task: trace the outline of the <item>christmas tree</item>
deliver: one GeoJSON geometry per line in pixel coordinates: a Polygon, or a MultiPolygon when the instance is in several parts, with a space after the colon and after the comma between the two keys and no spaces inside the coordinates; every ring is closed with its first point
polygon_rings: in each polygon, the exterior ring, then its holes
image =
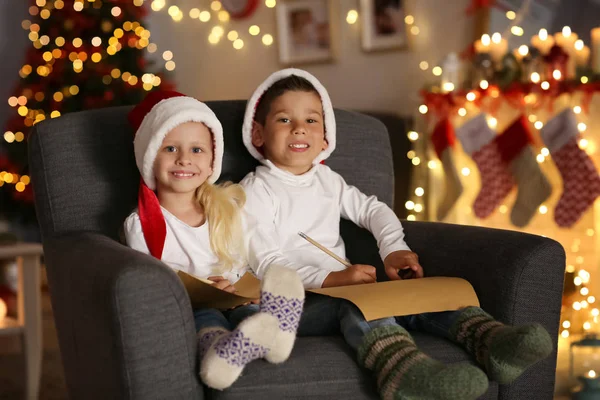
{"type": "MultiPolygon", "coordinates": [[[[8,101],[15,114],[9,118],[0,145],[0,218],[28,223],[35,220],[32,189],[28,175],[27,156],[27,136],[32,126],[48,118],[55,118],[66,113],[104,107],[137,104],[147,92],[160,87],[170,86],[160,72],[148,73],[152,66],[144,59],[145,51],[154,52],[158,47],[150,42],[150,33],[141,22],[147,11],[143,0],[32,0],[29,10],[32,20],[23,20],[22,25],[32,43],[32,47],[27,50],[23,67],[19,71],[20,79],[8,101]]],[[[166,69],[172,70],[167,62],[166,69]]]]}

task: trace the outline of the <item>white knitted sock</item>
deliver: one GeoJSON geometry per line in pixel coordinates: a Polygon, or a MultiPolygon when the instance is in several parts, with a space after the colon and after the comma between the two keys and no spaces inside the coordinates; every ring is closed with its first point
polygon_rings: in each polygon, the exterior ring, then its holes
{"type": "Polygon", "coordinates": [[[288,359],[292,351],[303,307],[305,295],[303,284],[296,271],[288,268],[277,266],[272,266],[265,274],[262,282],[261,291],[260,308],[261,312],[267,313],[276,317],[278,321],[278,328],[274,343],[265,357],[268,362],[275,363],[281,363],[288,359]]]}
{"type": "Polygon", "coordinates": [[[256,359],[263,358],[267,353],[277,334],[279,322],[274,316],[264,313],[258,313],[242,321],[235,330],[229,332],[220,328],[215,329],[211,328],[203,329],[198,333],[200,364],[200,376],[203,382],[208,386],[215,389],[222,390],[232,385],[240,375],[247,364],[256,359]]]}

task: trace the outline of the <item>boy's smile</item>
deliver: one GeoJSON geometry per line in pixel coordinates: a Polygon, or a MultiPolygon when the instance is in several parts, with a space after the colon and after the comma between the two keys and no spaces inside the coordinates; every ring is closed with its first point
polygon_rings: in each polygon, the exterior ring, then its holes
{"type": "Polygon", "coordinates": [[[322,103],[320,97],[315,92],[297,91],[288,91],[274,100],[266,117],[264,126],[254,122],[252,134],[252,141],[253,145],[263,150],[265,158],[271,161],[277,167],[297,175],[303,174],[311,169],[313,161],[328,145],[325,139],[325,132],[322,103]]]}

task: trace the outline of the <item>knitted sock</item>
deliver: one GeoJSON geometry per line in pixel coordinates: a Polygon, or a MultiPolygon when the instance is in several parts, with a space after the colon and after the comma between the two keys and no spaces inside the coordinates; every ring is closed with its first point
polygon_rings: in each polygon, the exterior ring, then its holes
{"type": "Polygon", "coordinates": [[[475,399],[484,393],[488,387],[488,381],[483,371],[473,365],[463,364],[445,365],[435,360],[418,350],[412,338],[406,330],[399,326],[388,326],[375,329],[367,334],[358,350],[358,363],[366,368],[374,371],[377,379],[377,385],[382,399],[410,400],[425,399],[453,400],[458,399],[464,400],[475,399]]]}
{"type": "Polygon", "coordinates": [[[560,227],[572,227],[594,203],[596,198],[600,195],[600,176],[592,160],[578,145],[579,134],[576,117],[570,109],[566,109],[546,123],[540,133],[543,140],[550,152],[563,180],[563,192],[555,208],[554,219],[560,227]]]}
{"type": "Polygon", "coordinates": [[[293,348],[298,327],[303,307],[305,295],[303,284],[296,271],[283,267],[273,266],[266,272],[262,282],[261,293],[260,308],[261,312],[267,313],[276,317],[278,321],[278,326],[277,333],[268,353],[265,357],[268,362],[275,363],[281,363],[288,359],[293,348]]]}
{"type": "Polygon", "coordinates": [[[525,227],[536,213],[540,205],[551,195],[552,187],[540,168],[530,146],[533,142],[526,118],[520,115],[497,139],[498,147],[503,160],[508,166],[517,184],[518,190],[517,197],[511,212],[511,222],[518,227],[525,227]]]}
{"type": "Polygon", "coordinates": [[[209,328],[201,330],[198,334],[198,342],[200,362],[200,375],[203,382],[208,386],[215,389],[222,390],[232,385],[240,375],[246,364],[254,360],[265,356],[276,335],[278,323],[277,319],[271,315],[263,313],[258,313],[242,321],[235,330],[229,332],[221,328],[209,328]]]}
{"type": "Polygon", "coordinates": [[[551,353],[553,347],[551,338],[547,331],[539,324],[533,324],[515,327],[505,325],[495,320],[488,314],[478,307],[467,307],[450,330],[450,338],[465,347],[465,349],[475,357],[478,362],[486,368],[489,378],[501,384],[506,384],[511,382],[523,373],[528,367],[545,358],[551,353]]]}
{"type": "Polygon", "coordinates": [[[495,133],[488,125],[484,114],[480,114],[464,124],[457,131],[457,136],[461,142],[465,151],[470,154],[480,172],[481,184],[481,189],[473,204],[474,214],[481,219],[487,218],[501,203],[510,192],[515,183],[507,166],[501,156],[495,133]]]}
{"type": "Polygon", "coordinates": [[[437,123],[431,136],[431,140],[435,151],[442,164],[444,173],[444,195],[441,202],[438,204],[437,213],[437,219],[440,221],[446,218],[446,217],[461,195],[463,191],[463,187],[458,175],[454,160],[453,149],[455,138],[454,128],[447,118],[437,123]]]}

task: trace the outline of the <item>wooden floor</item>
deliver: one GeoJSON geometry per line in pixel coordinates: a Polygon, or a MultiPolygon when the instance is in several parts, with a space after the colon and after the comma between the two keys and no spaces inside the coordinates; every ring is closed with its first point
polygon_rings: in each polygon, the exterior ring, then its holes
{"type": "MultiPolygon", "coordinates": [[[[43,344],[44,351],[42,363],[42,373],[39,400],[57,400],[66,399],[67,395],[57,338],[50,301],[47,291],[44,289],[42,299],[43,344]]],[[[24,375],[25,371],[24,360],[22,353],[20,339],[15,336],[0,336],[0,399],[20,400],[24,398],[24,390],[25,384],[24,375]]]]}

